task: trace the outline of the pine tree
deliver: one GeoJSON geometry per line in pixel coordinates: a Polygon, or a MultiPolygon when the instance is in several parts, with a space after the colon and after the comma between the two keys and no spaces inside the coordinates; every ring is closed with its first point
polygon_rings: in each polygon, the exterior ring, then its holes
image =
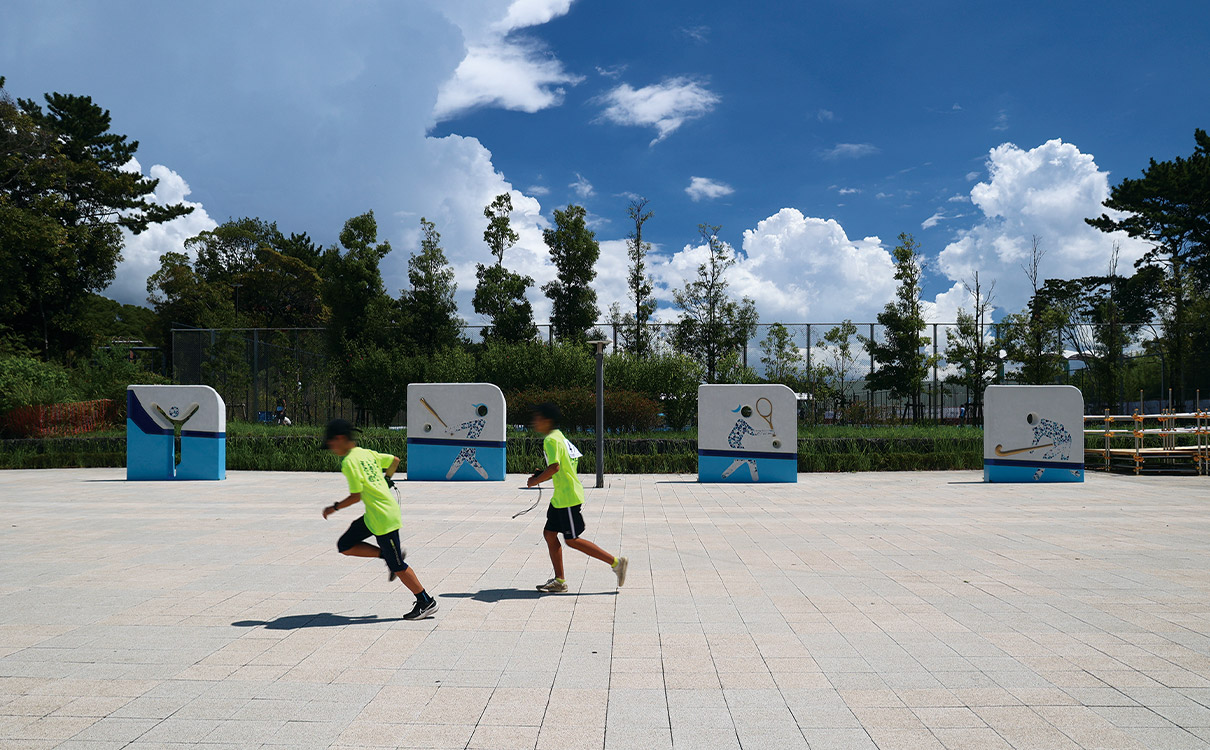
{"type": "Polygon", "coordinates": [[[87,97],[54,93],[45,95],[46,110],[32,100],[13,100],[4,89],[4,79],[0,76],[0,280],[0,331],[10,329],[27,344],[34,345],[46,356],[65,355],[91,339],[74,335],[75,322],[91,295],[104,289],[114,280],[123,245],[123,228],[137,235],[152,226],[190,213],[194,209],[183,204],[159,205],[150,199],[159,181],[125,169],[138,150],[138,142],[110,131],[111,115],[87,97]]]}
{"type": "Polygon", "coordinates": [[[1126,231],[1130,236],[1146,239],[1152,247],[1136,264],[1139,268],[1154,267],[1162,270],[1162,298],[1160,309],[1165,322],[1163,344],[1167,351],[1166,361],[1178,400],[1183,404],[1189,395],[1186,381],[1191,348],[1191,311],[1210,290],[1210,137],[1205,130],[1195,129],[1195,152],[1189,157],[1160,162],[1152,159],[1141,178],[1128,178],[1112,188],[1104,206],[1113,211],[1127,213],[1123,219],[1113,218],[1106,214],[1086,221],[1104,232],[1126,231]]]}

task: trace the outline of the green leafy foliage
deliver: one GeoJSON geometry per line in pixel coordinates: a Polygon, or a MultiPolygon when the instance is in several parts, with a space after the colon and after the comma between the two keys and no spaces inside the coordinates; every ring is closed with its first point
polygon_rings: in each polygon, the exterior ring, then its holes
{"type": "Polygon", "coordinates": [[[0,356],[0,414],[18,407],[60,403],[76,400],[79,396],[69,370],[61,365],[25,356],[0,356]]]}
{"type": "Polygon", "coordinates": [[[707,383],[719,382],[720,363],[726,354],[739,351],[752,338],[758,319],[754,302],[746,297],[738,302],[729,296],[725,274],[736,262],[734,250],[717,236],[722,227],[702,224],[697,228],[708,252],[707,260],[698,267],[696,278],[689,281],[683,289],[674,291],[674,304],[683,313],[674,330],[673,343],[679,351],[705,363],[707,383]]]}
{"type": "Polygon", "coordinates": [[[923,274],[919,245],[910,234],[902,233],[892,255],[896,268],[895,277],[899,284],[896,291],[896,300],[887,304],[877,318],[884,330],[884,339],[880,341],[874,338],[860,337],[866,349],[873,357],[877,365],[867,378],[868,385],[875,390],[889,390],[895,399],[912,399],[914,420],[920,417],[920,391],[932,360],[923,350],[930,340],[920,334],[926,328],[920,294],[923,274]]]}
{"type": "Polygon", "coordinates": [[[1192,156],[1163,161],[1152,159],[1140,178],[1126,178],[1113,188],[1104,204],[1107,209],[1125,214],[1105,215],[1087,220],[1089,224],[1106,232],[1124,231],[1131,236],[1146,239],[1152,247],[1136,264],[1141,268],[1155,268],[1161,273],[1157,286],[1159,308],[1165,324],[1165,337],[1159,344],[1165,349],[1169,378],[1182,402],[1189,396],[1187,385],[1192,339],[1200,335],[1205,341],[1210,320],[1196,316],[1201,302],[1210,291],[1210,134],[1200,128],[1194,132],[1195,148],[1192,156]]]}
{"type": "Polygon", "coordinates": [[[761,362],[765,369],[765,381],[787,385],[800,391],[806,364],[800,349],[794,341],[789,329],[781,323],[775,323],[769,326],[766,336],[760,343],[762,353],[761,362]]]}
{"type": "Polygon", "coordinates": [[[403,292],[400,302],[402,326],[414,350],[430,353],[456,346],[463,341],[461,322],[454,297],[457,289],[454,270],[446,259],[435,224],[422,217],[420,251],[409,258],[409,289],[403,292]]]}
{"type": "Polygon", "coordinates": [[[653,296],[654,282],[646,267],[646,257],[651,251],[651,243],[643,241],[643,229],[646,222],[652,218],[654,212],[647,209],[648,202],[646,198],[637,197],[630,200],[627,211],[634,226],[627,239],[627,253],[630,263],[627,273],[627,281],[630,309],[623,314],[620,303],[614,303],[610,311],[610,322],[618,333],[624,351],[641,356],[650,352],[652,348],[652,335],[648,324],[656,309],[656,301],[653,296]]]}
{"type": "Polygon", "coordinates": [[[526,295],[533,282],[531,277],[515,273],[502,266],[477,264],[476,273],[478,281],[473,299],[475,312],[487,317],[492,323],[482,331],[484,340],[508,343],[530,342],[536,340],[538,331],[533,319],[532,306],[526,295]]]}
{"type": "Polygon", "coordinates": [[[107,399],[114,401],[119,416],[124,418],[125,414],[127,386],[139,384],[166,384],[171,382],[168,378],[145,369],[129,349],[96,349],[89,358],[81,361],[71,373],[74,393],[82,400],[107,399]]]}
{"type": "MultiPolygon", "coordinates": [[[[516,425],[528,424],[537,405],[547,402],[557,403],[562,413],[564,429],[569,432],[594,429],[596,422],[596,407],[595,392],[587,388],[559,389],[536,389],[521,391],[511,394],[508,400],[509,423],[516,425]]],[[[605,394],[604,413],[606,429],[611,432],[639,432],[652,430],[660,424],[660,409],[656,401],[642,394],[624,390],[607,390],[605,394]]]]}
{"type": "Polygon", "coordinates": [[[671,429],[680,430],[695,422],[697,406],[697,390],[705,375],[704,369],[700,363],[681,354],[663,353],[644,357],[628,354],[617,354],[606,357],[604,363],[604,377],[606,390],[627,390],[645,394],[660,403],[665,422],[671,429]]]}
{"type": "Polygon", "coordinates": [[[0,82],[0,278],[0,321],[46,357],[62,357],[87,346],[87,333],[73,324],[87,298],[112,283],[122,248],[122,228],[137,234],[151,226],[189,213],[193,208],[182,204],[159,205],[150,198],[158,182],[125,168],[138,150],[138,142],[110,131],[111,115],[88,97],[54,93],[44,96],[46,108],[31,100],[12,100],[0,82]]]}
{"type": "Polygon", "coordinates": [[[590,329],[596,322],[599,312],[596,293],[590,285],[596,275],[595,265],[601,253],[594,233],[585,226],[586,210],[581,206],[569,205],[566,210],[554,210],[554,227],[543,231],[543,235],[558,277],[541,288],[552,303],[552,322],[555,337],[561,341],[584,342],[590,329]]]}

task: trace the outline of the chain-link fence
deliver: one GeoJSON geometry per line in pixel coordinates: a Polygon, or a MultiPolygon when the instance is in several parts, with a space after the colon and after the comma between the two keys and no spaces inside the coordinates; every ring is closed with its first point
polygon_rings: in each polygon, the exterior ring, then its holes
{"type": "MultiPolygon", "coordinates": [[[[889,392],[869,389],[868,376],[878,366],[863,340],[884,341],[883,326],[873,323],[760,323],[740,353],[741,363],[764,376],[764,343],[774,325],[783,326],[797,355],[797,375],[791,383],[799,393],[804,418],[812,422],[889,423],[915,419],[953,423],[973,420],[975,415],[963,407],[978,399],[967,387],[950,381],[959,369],[946,360],[946,347],[956,323],[929,323],[922,333],[924,354],[931,359],[918,399],[894,399],[889,392]]],[[[176,329],[172,331],[173,382],[207,384],[217,389],[227,403],[230,419],[267,422],[289,420],[315,425],[337,416],[358,418],[357,405],[340,395],[334,370],[326,352],[326,329],[176,329]]],[[[1145,352],[1137,343],[1125,354],[1109,395],[1087,365],[1088,358],[1068,348],[1071,331],[1055,331],[1053,348],[1061,363],[1055,382],[1081,386],[1090,411],[1105,408],[1127,412],[1141,402],[1166,405],[1172,383],[1165,382],[1163,354],[1145,352]]],[[[983,336],[993,364],[989,382],[1013,382],[1017,364],[999,357],[1004,347],[1002,326],[994,323],[987,326],[983,336]]],[[[1185,408],[1196,408],[1199,387],[1210,397],[1210,369],[1205,354],[1195,354],[1185,368],[1185,408]]],[[[591,333],[608,342],[606,353],[626,351],[635,332],[620,325],[600,322],[591,333]]],[[[673,323],[655,323],[647,325],[648,352],[672,352],[673,323]]],[[[482,343],[485,326],[464,326],[464,336],[471,344],[482,343]]],[[[540,325],[538,340],[553,343],[553,327],[540,325]]]]}
{"type": "Polygon", "coordinates": [[[355,416],[355,405],[339,394],[326,351],[324,329],[172,329],[173,380],[177,383],[209,385],[218,391],[227,405],[228,419],[261,422],[297,421],[317,425],[337,416],[349,418],[355,416]]]}

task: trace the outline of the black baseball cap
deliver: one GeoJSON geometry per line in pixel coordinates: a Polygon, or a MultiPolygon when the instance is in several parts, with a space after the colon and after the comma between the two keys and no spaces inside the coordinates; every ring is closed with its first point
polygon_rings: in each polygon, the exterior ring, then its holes
{"type": "Polygon", "coordinates": [[[326,425],[323,438],[319,449],[326,449],[329,441],[338,436],[345,436],[354,439],[356,434],[361,431],[349,421],[342,418],[337,418],[332,420],[326,425]]]}

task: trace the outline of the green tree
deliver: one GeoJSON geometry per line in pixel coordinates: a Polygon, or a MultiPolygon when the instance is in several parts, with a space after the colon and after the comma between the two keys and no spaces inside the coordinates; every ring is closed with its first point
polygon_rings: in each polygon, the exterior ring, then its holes
{"type": "Polygon", "coordinates": [[[889,390],[893,398],[901,400],[910,399],[913,419],[918,421],[921,415],[921,390],[931,359],[923,350],[931,341],[920,334],[926,326],[920,297],[923,272],[919,245],[910,234],[900,233],[893,257],[896,268],[895,278],[899,283],[896,293],[896,300],[887,304],[877,318],[883,329],[885,340],[880,342],[874,338],[860,337],[866,349],[874,358],[876,367],[866,380],[871,390],[889,390]]]}
{"type": "Polygon", "coordinates": [[[461,321],[457,314],[455,273],[445,256],[435,224],[422,217],[420,251],[409,258],[409,276],[410,288],[401,295],[401,317],[417,350],[430,354],[463,343],[461,321]]]}
{"type": "Polygon", "coordinates": [[[525,293],[534,284],[531,277],[514,273],[499,265],[486,266],[478,263],[476,273],[478,281],[473,301],[475,312],[488,317],[492,323],[483,331],[484,341],[498,341],[506,343],[518,343],[535,340],[539,333],[533,319],[532,307],[525,293]]]}
{"type": "Polygon", "coordinates": [[[376,221],[371,211],[347,220],[339,236],[339,246],[331,246],[324,252],[321,263],[324,282],[324,299],[332,312],[328,332],[330,356],[334,364],[337,386],[342,395],[352,399],[362,412],[361,420],[375,419],[380,425],[389,423],[402,406],[408,375],[406,368],[412,366],[396,337],[397,305],[386,293],[380,270],[380,262],[391,250],[389,242],[379,242],[376,221]]]}
{"type": "Polygon", "coordinates": [[[71,333],[71,322],[88,296],[110,285],[121,257],[123,228],[137,235],[151,226],[188,214],[193,208],[180,204],[158,205],[150,197],[159,182],[123,168],[133,159],[139,143],[110,131],[111,115],[87,97],[54,93],[45,95],[46,110],[32,100],[13,100],[4,89],[4,80],[0,77],[0,271],[5,281],[0,287],[0,323],[39,348],[44,356],[61,355],[83,343],[71,333]]]}
{"type": "Polygon", "coordinates": [[[1041,284],[1040,266],[1046,252],[1041,248],[1041,238],[1034,235],[1031,256],[1023,268],[1031,284],[1032,294],[1026,309],[1020,312],[1006,315],[1001,321],[1001,340],[1010,360],[1021,365],[1015,376],[1016,381],[1023,384],[1043,385],[1052,383],[1063,374],[1065,361],[1062,352],[1061,333],[1063,322],[1061,313],[1046,304],[1046,300],[1039,295],[1041,284]]]}
{"type": "Polygon", "coordinates": [[[511,214],[513,207],[510,193],[503,193],[498,195],[484,210],[484,215],[488,220],[488,225],[484,232],[484,240],[495,257],[497,265],[502,265],[505,252],[519,240],[519,236],[511,227],[511,214]]]}
{"type": "Polygon", "coordinates": [[[394,338],[389,328],[395,321],[395,303],[386,293],[379,264],[392,249],[388,241],[379,242],[375,216],[371,211],[347,220],[339,236],[339,246],[333,245],[325,250],[321,262],[321,272],[324,280],[323,299],[332,311],[328,331],[333,355],[344,358],[350,345],[369,342],[383,343],[394,338]]]}
{"type": "Polygon", "coordinates": [[[1107,274],[1068,280],[1048,279],[1038,293],[1042,303],[1060,313],[1064,338],[1075,352],[1075,358],[1084,364],[1084,387],[1086,402],[1111,407],[1122,394],[1124,359],[1127,350],[1150,321],[1158,298],[1158,288],[1162,272],[1158,267],[1146,268],[1127,278],[1117,273],[1117,251],[1115,247],[1107,274]]]}
{"type": "Polygon", "coordinates": [[[792,334],[786,326],[780,322],[770,325],[766,336],[760,343],[762,353],[761,362],[765,369],[765,381],[784,384],[798,390],[803,378],[805,362],[799,347],[794,343],[792,334]]]}
{"type": "Polygon", "coordinates": [[[633,223],[633,228],[627,239],[627,252],[630,263],[627,274],[628,292],[633,309],[623,314],[619,302],[611,306],[611,323],[620,336],[625,351],[642,356],[648,354],[652,348],[652,336],[648,326],[656,307],[656,302],[653,296],[654,281],[646,269],[646,257],[651,251],[651,243],[643,241],[643,226],[653,215],[653,211],[647,209],[648,199],[639,197],[631,200],[628,206],[628,215],[633,223]]]}
{"type": "Polygon", "coordinates": [[[511,227],[510,218],[512,207],[510,193],[499,194],[483,211],[488,221],[483,237],[497,262],[493,265],[476,264],[477,285],[473,299],[474,312],[488,317],[490,324],[483,332],[484,341],[492,340],[513,343],[534,340],[538,334],[533,319],[532,306],[527,297],[527,293],[534,283],[531,277],[511,272],[503,266],[504,253],[518,241],[519,237],[511,227]]]}
{"type": "Polygon", "coordinates": [[[554,210],[554,227],[542,233],[557,273],[556,279],[541,287],[552,303],[552,322],[555,337],[562,341],[583,342],[587,340],[587,334],[599,315],[596,292],[590,286],[596,275],[595,265],[600,255],[600,249],[593,232],[586,227],[586,210],[581,206],[569,205],[565,210],[554,210]]]}
{"type": "Polygon", "coordinates": [[[753,301],[747,298],[737,302],[729,296],[725,274],[736,262],[733,249],[718,237],[720,226],[701,224],[698,229],[709,253],[706,262],[699,265],[696,278],[688,281],[683,289],[674,291],[674,303],[682,314],[674,329],[673,338],[675,347],[683,353],[700,361],[705,365],[707,382],[716,383],[721,360],[729,352],[740,352],[751,338],[759,320],[753,301]]]}
{"type": "Polygon", "coordinates": [[[852,392],[854,377],[856,370],[856,354],[853,350],[853,341],[857,336],[857,326],[850,320],[846,319],[840,324],[827,330],[820,342],[816,345],[826,359],[824,369],[829,390],[842,404],[847,405],[852,401],[852,392]]]}
{"type": "Polygon", "coordinates": [[[1160,310],[1165,324],[1164,346],[1167,350],[1166,361],[1177,397],[1182,404],[1189,394],[1186,385],[1191,333],[1190,304],[1210,292],[1210,137],[1205,130],[1195,129],[1195,152],[1189,157],[1160,162],[1152,159],[1140,178],[1127,178],[1113,188],[1103,206],[1113,211],[1125,212],[1125,218],[1115,218],[1105,214],[1086,221],[1104,232],[1124,231],[1149,242],[1152,247],[1136,264],[1140,267],[1156,267],[1162,270],[1160,310]]]}
{"type": "Polygon", "coordinates": [[[981,423],[984,392],[995,376],[999,362],[995,349],[995,342],[988,339],[989,316],[992,310],[994,282],[985,289],[982,285],[978,271],[972,283],[963,280],[964,287],[973,300],[972,311],[958,308],[956,328],[949,332],[945,353],[947,363],[957,368],[957,372],[948,376],[946,380],[966,388],[970,394],[973,411],[972,417],[977,423],[981,423]]]}

